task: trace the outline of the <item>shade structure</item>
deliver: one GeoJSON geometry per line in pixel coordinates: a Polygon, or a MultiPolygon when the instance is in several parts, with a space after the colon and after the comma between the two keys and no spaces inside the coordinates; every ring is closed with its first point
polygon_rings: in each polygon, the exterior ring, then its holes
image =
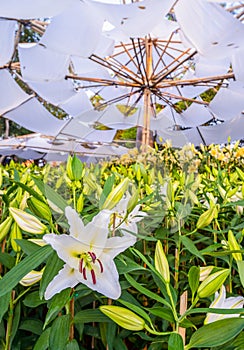
{"type": "MultiPolygon", "coordinates": [[[[37,2],[35,7],[25,0],[21,7],[13,0],[9,3],[16,5],[11,15],[11,6],[4,0],[0,5],[0,14],[9,44],[4,55],[2,71],[12,71],[9,81],[13,80],[11,91],[15,89],[16,100],[3,103],[3,115],[27,127],[26,120],[31,118],[22,106],[32,105],[37,110],[36,117],[29,124],[29,129],[62,138],[81,140],[89,135],[101,142],[111,142],[117,130],[138,126],[143,127],[143,142],[148,143],[150,130],[164,138],[182,134],[188,137],[177,137],[177,145],[183,144],[182,140],[189,137],[197,144],[207,142],[199,131],[213,118],[214,123],[209,124],[209,128],[231,121],[240,116],[244,108],[242,96],[244,73],[242,62],[244,53],[243,37],[244,33],[243,24],[236,14],[228,12],[229,0],[226,9],[218,1],[194,0],[147,0],[126,4],[112,4],[89,0],[62,0],[59,4],[55,0],[50,6],[45,2],[37,2]],[[31,26],[39,35],[35,43],[21,43],[17,46],[19,63],[13,62],[13,43],[10,39],[13,35],[13,24],[9,23],[10,17],[16,25],[31,26]],[[64,122],[59,120],[41,123],[37,119],[51,117],[48,113],[39,111],[46,106],[46,102],[66,113],[64,122]],[[18,87],[13,87],[16,79],[24,84],[26,92],[20,93],[18,87]],[[203,94],[212,90],[215,96],[210,103],[203,94]],[[99,132],[93,129],[99,123],[110,129],[99,132]],[[43,22],[43,15],[49,18],[43,22]],[[21,118],[22,112],[27,115],[21,118]]],[[[230,123],[229,136],[236,135],[230,123]]]]}

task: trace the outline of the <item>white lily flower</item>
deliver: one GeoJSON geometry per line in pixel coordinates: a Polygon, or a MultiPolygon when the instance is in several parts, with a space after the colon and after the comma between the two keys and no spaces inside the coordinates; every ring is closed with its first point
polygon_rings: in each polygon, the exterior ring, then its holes
{"type": "Polygon", "coordinates": [[[119,227],[125,236],[131,237],[132,245],[136,242],[136,236],[138,232],[137,223],[143,219],[143,217],[147,215],[145,212],[140,211],[140,205],[136,205],[132,211],[127,215],[128,206],[130,199],[131,201],[131,196],[127,193],[125,197],[121,199],[119,203],[114,207],[112,211],[115,213],[115,227],[119,227]]]}
{"type": "MultiPolygon", "coordinates": [[[[234,297],[230,297],[226,298],[226,290],[224,286],[222,284],[220,291],[220,293],[216,292],[215,295],[215,299],[211,304],[209,307],[210,308],[232,309],[243,308],[244,302],[244,297],[240,296],[234,297]]],[[[228,318],[239,317],[239,314],[220,314],[208,313],[205,319],[204,324],[212,323],[213,322],[223,319],[228,318]]]]}
{"type": "Polygon", "coordinates": [[[64,234],[60,235],[52,234],[46,234],[43,238],[45,242],[50,244],[57,253],[60,258],[65,262],[64,266],[49,284],[45,292],[45,299],[50,299],[52,296],[66,288],[73,287],[79,283],[83,283],[90,288],[110,298],[115,299],[119,298],[121,292],[121,288],[119,282],[119,277],[113,258],[131,245],[131,240],[126,237],[114,237],[108,238],[110,217],[111,212],[107,210],[102,210],[99,214],[95,216],[91,222],[84,226],[83,222],[76,211],[70,207],[66,207],[65,214],[68,220],[70,227],[70,235],[64,234]]]}

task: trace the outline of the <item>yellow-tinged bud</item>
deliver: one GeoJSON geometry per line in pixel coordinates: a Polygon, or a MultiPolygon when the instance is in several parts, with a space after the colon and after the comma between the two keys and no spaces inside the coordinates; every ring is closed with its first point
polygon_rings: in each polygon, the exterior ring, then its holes
{"type": "Polygon", "coordinates": [[[216,219],[218,215],[218,211],[216,205],[214,205],[204,212],[199,218],[196,225],[197,229],[200,229],[204,227],[209,225],[215,217],[216,219]]]}
{"type": "Polygon", "coordinates": [[[10,239],[11,241],[11,245],[14,251],[16,252],[20,252],[21,250],[20,246],[19,246],[15,240],[18,239],[22,239],[22,234],[20,229],[16,222],[14,222],[11,229],[10,239]]]}
{"type": "Polygon", "coordinates": [[[115,205],[119,203],[119,202],[122,198],[125,192],[128,188],[129,183],[129,179],[127,178],[123,179],[119,185],[118,185],[111,191],[106,199],[103,204],[101,209],[106,209],[110,210],[115,207],[115,205]]]}
{"type": "Polygon", "coordinates": [[[74,156],[70,156],[68,157],[66,169],[69,179],[73,181],[77,181],[81,180],[83,171],[83,165],[80,159],[75,155],[74,156]]]}
{"type": "Polygon", "coordinates": [[[81,213],[83,209],[84,205],[84,197],[83,193],[81,193],[77,201],[76,208],[79,213],[81,213]]]}
{"type": "Polygon", "coordinates": [[[155,267],[156,269],[161,275],[167,284],[168,283],[170,282],[170,273],[169,269],[168,260],[167,259],[161,243],[160,241],[157,241],[155,252],[155,267]]]}
{"type": "Polygon", "coordinates": [[[212,271],[214,267],[215,266],[202,266],[204,267],[200,267],[200,279],[198,280],[203,281],[210,275],[210,274],[212,271]]]}
{"type": "MultiPolygon", "coordinates": [[[[228,236],[228,243],[230,250],[239,250],[241,249],[238,243],[237,242],[235,237],[232,231],[230,230],[229,229],[228,236]]],[[[235,252],[237,253],[232,253],[233,258],[237,261],[242,261],[242,255],[243,254],[235,252]]]]}
{"type": "Polygon", "coordinates": [[[105,306],[100,306],[100,310],[107,316],[120,326],[126,329],[134,331],[138,331],[143,330],[145,326],[145,322],[144,319],[143,319],[133,312],[132,311],[122,307],[111,305],[107,305],[105,306]]]}
{"type": "Polygon", "coordinates": [[[220,194],[223,200],[226,196],[226,192],[223,187],[222,187],[218,184],[217,183],[217,187],[220,194]]]}
{"type": "Polygon", "coordinates": [[[11,227],[12,223],[12,219],[11,217],[7,217],[0,225],[0,243],[3,240],[8,233],[11,227]]]}
{"type": "Polygon", "coordinates": [[[9,210],[14,219],[20,228],[25,231],[30,233],[37,234],[43,234],[47,229],[47,227],[43,224],[35,217],[19,209],[10,207],[9,210]]]}
{"type": "Polygon", "coordinates": [[[36,283],[41,280],[43,273],[43,268],[41,271],[37,271],[33,270],[28,273],[28,274],[21,279],[19,283],[24,286],[27,287],[32,285],[36,283]]]}
{"type": "Polygon", "coordinates": [[[213,294],[222,286],[230,272],[229,269],[223,269],[210,275],[201,283],[198,289],[197,293],[199,298],[203,298],[211,296],[213,294]]]}
{"type": "Polygon", "coordinates": [[[34,197],[31,197],[27,199],[27,202],[28,206],[33,213],[38,216],[49,221],[51,220],[52,214],[50,209],[48,205],[42,201],[34,197]]]}

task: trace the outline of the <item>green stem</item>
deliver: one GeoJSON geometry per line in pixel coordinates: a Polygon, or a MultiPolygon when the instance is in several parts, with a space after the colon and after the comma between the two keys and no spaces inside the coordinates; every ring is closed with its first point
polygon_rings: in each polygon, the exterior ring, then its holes
{"type": "Polygon", "coordinates": [[[76,189],[74,184],[72,182],[72,186],[73,198],[74,209],[76,210],[76,189]]]}
{"type": "Polygon", "coordinates": [[[151,329],[146,323],[144,327],[149,333],[156,335],[169,335],[173,333],[171,332],[156,332],[158,331],[151,329]]]}
{"type": "Polygon", "coordinates": [[[14,313],[14,303],[15,291],[13,290],[11,294],[9,306],[9,311],[7,323],[6,339],[5,348],[4,350],[11,350],[11,337],[13,321],[14,313]]]}
{"type": "Polygon", "coordinates": [[[174,316],[175,321],[178,323],[178,319],[179,321],[177,313],[173,299],[172,294],[171,292],[169,283],[166,283],[166,289],[167,293],[169,296],[171,304],[172,311],[174,316]]]}

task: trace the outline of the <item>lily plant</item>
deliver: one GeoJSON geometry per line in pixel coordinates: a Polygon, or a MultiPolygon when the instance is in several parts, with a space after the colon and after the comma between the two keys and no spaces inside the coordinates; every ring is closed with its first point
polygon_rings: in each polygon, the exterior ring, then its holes
{"type": "Polygon", "coordinates": [[[64,234],[59,235],[55,234],[48,234],[44,235],[43,239],[46,243],[50,244],[57,253],[60,259],[64,261],[64,266],[49,284],[45,292],[45,299],[49,299],[56,294],[69,287],[73,288],[79,283],[83,283],[88,287],[112,299],[118,299],[121,293],[121,289],[119,281],[119,276],[114,262],[114,258],[134,243],[131,240],[128,236],[117,237],[109,237],[109,228],[111,211],[107,210],[102,210],[94,217],[92,221],[85,225],[75,210],[70,207],[66,207],[65,212],[70,228],[70,235],[64,234]]]}

